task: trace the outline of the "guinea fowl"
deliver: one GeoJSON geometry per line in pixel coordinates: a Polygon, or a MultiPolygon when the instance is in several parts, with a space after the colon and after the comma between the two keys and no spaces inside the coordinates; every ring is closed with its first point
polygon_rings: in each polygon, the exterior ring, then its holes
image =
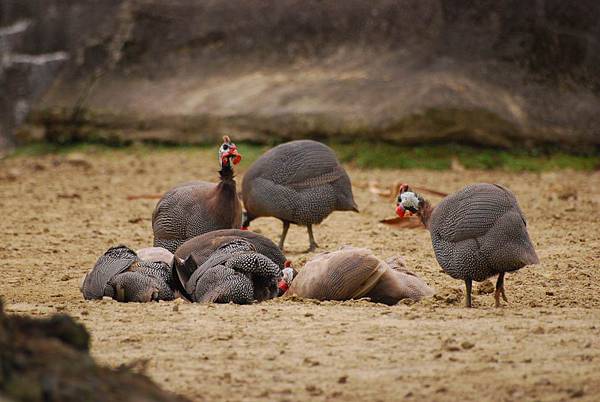
{"type": "Polygon", "coordinates": [[[242,184],[242,195],[246,212],[242,226],[247,229],[251,221],[259,217],[273,216],[283,221],[283,230],[278,247],[283,248],[285,239],[291,223],[307,226],[311,252],[318,247],[314,239],[312,225],[320,223],[334,211],[358,211],[352,192],[350,180],[345,170],[339,163],[333,151],[325,145],[311,140],[300,140],[281,144],[268,151],[252,164],[244,176],[242,184]]]}
{"type": "Polygon", "coordinates": [[[415,275],[405,269],[403,262],[396,258],[384,261],[374,256],[369,249],[346,246],[337,251],[322,253],[310,259],[293,280],[286,294],[292,296],[297,296],[321,300],[346,300],[367,297],[374,302],[392,305],[403,299],[408,298],[419,300],[433,295],[434,291],[423,281],[415,275]]]}
{"type": "Polygon", "coordinates": [[[504,289],[504,273],[517,270],[527,265],[540,263],[526,228],[526,221],[515,197],[508,189],[496,184],[472,184],[445,198],[434,209],[429,202],[410,190],[409,186],[405,184],[400,187],[396,211],[400,217],[404,217],[407,211],[417,214],[430,232],[436,259],[445,272],[454,278],[464,280],[466,285],[466,307],[472,307],[471,296],[472,280],[481,281],[498,274],[495,292],[495,306],[500,307],[500,296],[507,301],[504,289]]]}
{"type": "Polygon", "coordinates": [[[108,249],[97,261],[93,268],[84,278],[81,288],[84,298],[88,300],[109,297],[121,302],[145,302],[163,300],[172,300],[176,297],[171,287],[173,283],[172,278],[172,267],[162,260],[167,257],[168,251],[163,249],[160,253],[165,258],[154,255],[148,255],[144,249],[140,250],[140,255],[146,255],[143,260],[137,253],[125,246],[116,246],[108,249]]]}
{"type": "Polygon", "coordinates": [[[205,302],[247,304],[255,301],[261,301],[273,298],[278,295],[278,285],[282,277],[282,271],[279,266],[263,254],[259,253],[251,242],[240,237],[222,243],[199,267],[191,255],[183,262],[183,266],[188,268],[185,272],[194,271],[189,278],[179,269],[177,270],[180,280],[184,287],[184,296],[195,302],[205,302]],[[188,269],[191,264],[194,269],[188,269]]]}
{"type": "Polygon", "coordinates": [[[185,284],[189,282],[189,279],[199,267],[203,265],[216,251],[225,245],[237,240],[242,240],[250,243],[256,252],[263,255],[271,261],[282,271],[286,265],[286,258],[276,244],[266,237],[254,232],[236,229],[224,229],[203,234],[188,240],[179,247],[175,253],[174,270],[173,276],[175,281],[175,285],[180,291],[185,292],[185,284]]]}
{"type": "Polygon", "coordinates": [[[154,246],[160,246],[172,252],[185,241],[195,236],[215,230],[240,227],[242,210],[240,201],[237,194],[232,165],[238,164],[242,157],[238,152],[235,144],[231,142],[229,137],[225,136],[219,150],[220,176],[221,181],[217,184],[201,181],[195,181],[177,186],[167,192],[158,203],[153,213],[152,224],[154,235],[154,246]]]}

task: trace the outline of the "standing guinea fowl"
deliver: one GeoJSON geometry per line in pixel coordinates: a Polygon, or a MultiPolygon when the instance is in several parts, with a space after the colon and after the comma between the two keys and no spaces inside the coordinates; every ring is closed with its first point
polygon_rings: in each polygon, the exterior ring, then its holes
{"type": "Polygon", "coordinates": [[[344,169],[339,163],[334,152],[324,144],[310,140],[299,140],[282,144],[270,150],[253,163],[244,176],[242,184],[242,193],[244,204],[246,210],[242,226],[247,229],[251,221],[259,217],[273,216],[283,221],[283,228],[279,246],[282,250],[290,223],[307,226],[310,246],[308,251],[313,251],[318,247],[313,236],[312,225],[319,223],[334,211],[358,211],[356,203],[354,202],[350,180],[344,169]]]}
{"type": "Polygon", "coordinates": [[[446,273],[456,279],[464,279],[466,286],[466,306],[471,308],[471,296],[472,280],[481,281],[498,274],[495,293],[495,306],[500,307],[500,295],[507,302],[504,289],[504,274],[539,262],[526,228],[526,221],[515,197],[508,189],[496,184],[473,184],[445,198],[435,208],[419,195],[412,192],[405,183],[400,189],[396,211],[400,217],[404,217],[406,211],[417,214],[430,232],[437,261],[446,273]]]}
{"type": "Polygon", "coordinates": [[[235,144],[231,142],[228,136],[224,136],[223,143],[219,149],[220,177],[221,181],[217,184],[201,181],[196,181],[183,184],[173,188],[164,195],[158,203],[153,213],[152,224],[154,235],[154,246],[159,246],[173,252],[186,240],[198,235],[215,230],[240,227],[242,209],[236,190],[236,184],[232,164],[237,164],[242,159],[235,144]]]}

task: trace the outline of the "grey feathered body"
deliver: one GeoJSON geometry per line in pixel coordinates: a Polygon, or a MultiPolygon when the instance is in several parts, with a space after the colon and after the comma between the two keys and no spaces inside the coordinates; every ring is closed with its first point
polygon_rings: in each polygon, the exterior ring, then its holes
{"type": "MultiPolygon", "coordinates": [[[[224,229],[203,234],[188,240],[175,250],[176,261],[185,260],[192,255],[196,266],[200,266],[218,249],[225,244],[237,239],[243,239],[251,243],[257,252],[264,255],[275,263],[282,270],[286,259],[277,245],[267,237],[251,231],[236,229],[224,229]]],[[[189,276],[193,273],[188,271],[183,267],[178,268],[184,272],[185,276],[189,276]]]]}
{"type": "Polygon", "coordinates": [[[301,225],[318,224],[334,211],[357,210],[353,197],[350,179],[330,148],[318,142],[309,140],[299,140],[282,144],[268,151],[251,166],[244,176],[242,184],[242,192],[245,209],[250,217],[273,216],[285,221],[301,225]]]}
{"type": "Polygon", "coordinates": [[[436,257],[440,265],[448,275],[456,279],[469,279],[481,281],[499,273],[517,270],[526,265],[538,263],[539,261],[526,228],[526,221],[515,197],[509,190],[499,185],[487,184],[474,184],[466,187],[460,191],[447,197],[433,210],[428,224],[436,257]]]}
{"type": "Polygon", "coordinates": [[[81,290],[85,299],[100,299],[106,297],[118,298],[118,289],[125,289],[125,301],[171,300],[175,297],[172,287],[172,274],[171,267],[164,262],[142,261],[134,251],[125,246],[116,246],[108,249],[97,261],[93,268],[86,276],[81,290]]]}
{"type": "Polygon", "coordinates": [[[216,230],[230,228],[239,228],[241,224],[241,204],[236,192],[235,183],[232,177],[228,180],[223,180],[217,184],[201,181],[196,181],[183,184],[168,191],[158,203],[153,213],[152,222],[154,237],[154,246],[163,247],[173,253],[186,240],[201,234],[216,230]]]}
{"type": "MultiPolygon", "coordinates": [[[[189,278],[185,282],[185,290],[194,302],[206,302],[246,304],[250,303],[254,300],[260,301],[272,298],[277,295],[277,283],[281,276],[281,270],[275,263],[265,256],[257,252],[253,244],[242,238],[237,238],[221,244],[201,265],[197,266],[189,278]]],[[[191,264],[189,259],[187,265],[191,264]]]]}

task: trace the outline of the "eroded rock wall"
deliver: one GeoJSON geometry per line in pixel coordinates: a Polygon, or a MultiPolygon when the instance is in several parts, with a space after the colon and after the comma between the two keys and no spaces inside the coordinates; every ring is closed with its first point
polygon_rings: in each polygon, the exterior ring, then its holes
{"type": "Polygon", "coordinates": [[[45,1],[5,0],[6,18],[44,19],[30,32],[29,47],[41,46],[43,51],[57,51],[61,46],[72,56],[56,81],[35,107],[30,121],[45,127],[50,138],[61,142],[81,138],[156,139],[177,142],[206,142],[226,133],[238,138],[261,141],[311,137],[380,139],[401,143],[455,141],[507,147],[549,145],[575,149],[598,149],[600,141],[600,3],[590,0],[567,2],[557,0],[519,1],[384,0],[368,1],[265,0],[196,2],[191,0],[45,1]]]}

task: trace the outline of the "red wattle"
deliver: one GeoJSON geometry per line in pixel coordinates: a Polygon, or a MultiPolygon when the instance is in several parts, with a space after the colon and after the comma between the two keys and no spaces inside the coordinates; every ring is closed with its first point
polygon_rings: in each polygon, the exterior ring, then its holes
{"type": "Polygon", "coordinates": [[[396,213],[399,217],[403,218],[406,212],[406,210],[401,206],[403,205],[398,204],[396,208],[396,213]]]}
{"type": "Polygon", "coordinates": [[[249,230],[248,226],[241,226],[242,227],[239,229],[244,230],[246,231],[249,230]]]}
{"type": "Polygon", "coordinates": [[[278,288],[282,291],[282,294],[286,292],[288,290],[289,286],[285,281],[286,280],[282,280],[284,279],[280,280],[278,284],[278,288]]]}

